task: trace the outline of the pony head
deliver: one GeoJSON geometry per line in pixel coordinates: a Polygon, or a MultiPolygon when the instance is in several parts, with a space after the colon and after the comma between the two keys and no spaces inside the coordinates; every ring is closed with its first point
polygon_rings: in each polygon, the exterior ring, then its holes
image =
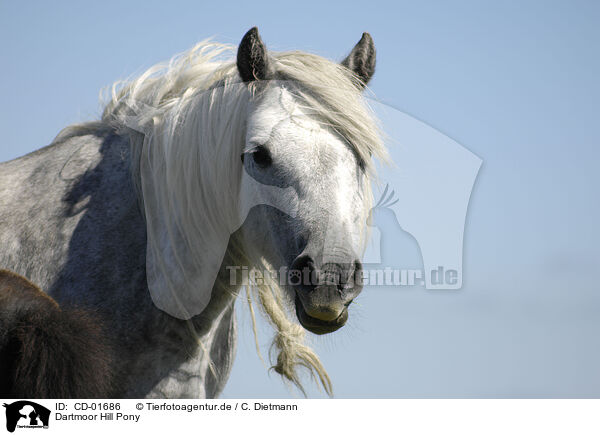
{"type": "Polygon", "coordinates": [[[318,335],[338,330],[348,320],[348,306],[361,290],[361,258],[364,248],[366,222],[371,203],[369,172],[371,155],[379,146],[376,128],[363,102],[361,93],[374,72],[375,52],[371,37],[365,33],[358,44],[340,65],[311,55],[296,53],[271,58],[255,27],[245,35],[238,49],[237,67],[242,80],[256,90],[249,105],[243,152],[241,158],[245,172],[251,176],[249,180],[295,193],[293,206],[288,199],[287,210],[266,203],[252,209],[242,228],[247,252],[252,251],[253,257],[262,257],[277,273],[277,278],[295,307],[296,316],[303,327],[318,335]]]}

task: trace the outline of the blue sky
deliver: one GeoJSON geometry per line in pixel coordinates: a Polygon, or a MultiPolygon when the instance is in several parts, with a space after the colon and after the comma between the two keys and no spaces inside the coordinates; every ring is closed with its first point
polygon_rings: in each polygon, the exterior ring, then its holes
{"type": "MultiPolygon", "coordinates": [[[[596,2],[369,2],[359,6],[333,2],[297,2],[287,5],[276,2],[115,2],[0,2],[0,130],[0,160],[6,161],[48,144],[64,125],[98,117],[100,89],[186,49],[210,35],[220,42],[237,43],[248,28],[257,25],[267,45],[274,50],[299,49],[341,60],[366,30],[372,34],[378,51],[377,71],[371,87],[379,99],[429,124],[484,159],[473,193],[465,231],[464,287],[456,291],[432,291],[421,288],[367,288],[359,298],[348,325],[336,333],[314,341],[332,377],[337,397],[600,397],[600,284],[598,173],[600,135],[598,124],[600,93],[600,5],[596,2]]],[[[239,309],[240,340],[237,360],[223,397],[289,397],[293,395],[274,374],[268,375],[254,351],[247,310],[239,309]]],[[[418,247],[412,238],[391,222],[386,230],[390,256],[408,256],[419,265],[418,247]]],[[[272,334],[263,323],[260,341],[266,351],[272,334]]],[[[322,397],[317,390],[309,388],[310,397],[322,397]]]]}

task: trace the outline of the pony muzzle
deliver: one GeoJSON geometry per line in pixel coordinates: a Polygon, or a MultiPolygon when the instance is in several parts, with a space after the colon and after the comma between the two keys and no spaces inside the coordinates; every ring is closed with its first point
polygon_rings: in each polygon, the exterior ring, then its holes
{"type": "Polygon", "coordinates": [[[316,334],[323,334],[332,332],[344,326],[348,318],[348,307],[352,301],[362,290],[362,264],[357,260],[335,263],[328,263],[318,268],[312,258],[307,255],[301,255],[294,261],[292,269],[303,278],[300,282],[292,283],[296,296],[295,300],[296,314],[302,326],[306,329],[316,334]]]}

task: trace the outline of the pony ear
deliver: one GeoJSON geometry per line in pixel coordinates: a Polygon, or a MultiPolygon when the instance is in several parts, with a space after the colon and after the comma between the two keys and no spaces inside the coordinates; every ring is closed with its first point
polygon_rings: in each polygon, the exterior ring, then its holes
{"type": "Polygon", "coordinates": [[[250,82],[256,80],[266,80],[270,78],[271,74],[267,50],[265,45],[260,37],[257,27],[253,27],[243,37],[238,49],[237,58],[237,67],[241,77],[244,82],[250,82]]]}
{"type": "Polygon", "coordinates": [[[375,70],[376,54],[374,43],[372,38],[369,33],[364,32],[360,40],[352,50],[350,54],[340,63],[353,72],[361,81],[361,88],[364,88],[373,76],[375,70]]]}

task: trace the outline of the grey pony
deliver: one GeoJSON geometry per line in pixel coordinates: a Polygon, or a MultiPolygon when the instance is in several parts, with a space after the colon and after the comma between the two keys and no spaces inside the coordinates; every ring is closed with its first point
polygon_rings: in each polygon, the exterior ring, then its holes
{"type": "MultiPolygon", "coordinates": [[[[41,287],[62,306],[76,306],[93,311],[109,333],[115,356],[113,397],[185,398],[216,397],[222,390],[231,370],[236,340],[234,308],[235,292],[214,291],[206,309],[189,322],[172,317],[156,308],[151,299],[146,280],[146,225],[132,172],[132,156],[129,138],[99,121],[65,128],[49,146],[17,159],[0,164],[0,267],[23,275],[41,287]]],[[[221,282],[228,274],[227,266],[233,263],[229,249],[221,265],[221,282]]],[[[371,76],[373,71],[360,71],[365,62],[353,65],[351,54],[347,66],[360,75],[371,76]]]]}

